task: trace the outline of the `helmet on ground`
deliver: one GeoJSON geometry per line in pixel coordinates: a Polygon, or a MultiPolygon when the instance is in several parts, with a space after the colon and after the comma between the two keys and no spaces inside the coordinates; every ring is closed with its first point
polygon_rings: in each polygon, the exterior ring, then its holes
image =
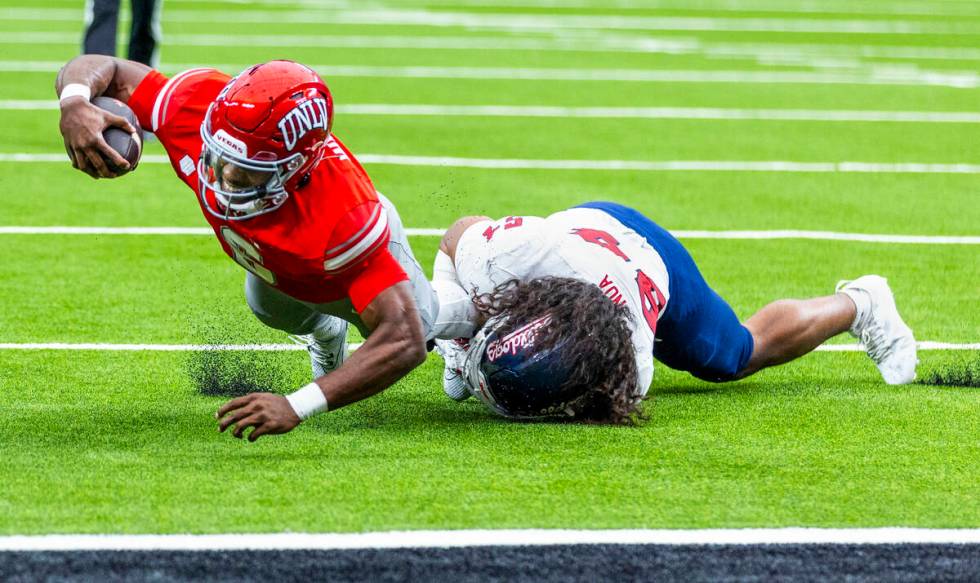
{"type": "Polygon", "coordinates": [[[467,356],[465,372],[471,392],[498,414],[512,418],[570,417],[575,414],[572,407],[584,394],[583,388],[566,386],[574,367],[562,356],[567,339],[559,339],[550,346],[543,346],[541,342],[542,332],[551,322],[551,316],[545,315],[518,327],[505,335],[498,334],[501,328],[499,319],[491,319],[473,338],[467,356]]]}
{"type": "Polygon", "coordinates": [[[213,215],[229,220],[247,219],[279,208],[303,183],[321,158],[330,133],[333,115],[333,102],[327,86],[315,71],[303,65],[289,61],[271,61],[250,67],[229,82],[208,109],[201,127],[203,146],[198,168],[200,195],[205,208],[213,215]]]}

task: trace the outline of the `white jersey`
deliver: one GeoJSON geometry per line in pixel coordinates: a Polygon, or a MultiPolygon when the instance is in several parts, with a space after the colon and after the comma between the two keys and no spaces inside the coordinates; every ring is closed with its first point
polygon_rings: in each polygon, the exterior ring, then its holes
{"type": "Polygon", "coordinates": [[[627,306],[632,314],[633,342],[636,354],[640,391],[645,394],[653,378],[653,346],[656,323],[669,300],[669,283],[667,269],[662,259],[643,237],[600,209],[574,208],[545,217],[513,216],[494,221],[483,221],[470,226],[460,238],[454,261],[459,283],[465,290],[479,294],[491,292],[496,286],[512,279],[524,281],[546,276],[569,277],[596,284],[614,303],[627,306]]]}

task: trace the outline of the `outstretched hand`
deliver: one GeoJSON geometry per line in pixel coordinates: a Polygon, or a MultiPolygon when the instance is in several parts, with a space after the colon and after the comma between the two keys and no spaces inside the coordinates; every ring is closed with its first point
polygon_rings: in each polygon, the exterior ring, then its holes
{"type": "Polygon", "coordinates": [[[116,127],[135,135],[138,131],[124,118],[110,113],[96,106],[79,96],[67,99],[61,105],[60,129],[63,136],[65,147],[73,166],[94,178],[113,178],[119,175],[106,161],[107,160],[116,168],[127,170],[131,167],[129,162],[107,144],[102,133],[109,127],[116,127]]]}
{"type": "Polygon", "coordinates": [[[244,431],[249,427],[254,427],[247,439],[254,443],[261,435],[287,433],[297,426],[301,421],[290,404],[284,396],[267,393],[253,393],[231,400],[219,409],[215,415],[219,422],[219,431],[223,432],[234,424],[232,434],[239,439],[244,438],[244,431]]]}

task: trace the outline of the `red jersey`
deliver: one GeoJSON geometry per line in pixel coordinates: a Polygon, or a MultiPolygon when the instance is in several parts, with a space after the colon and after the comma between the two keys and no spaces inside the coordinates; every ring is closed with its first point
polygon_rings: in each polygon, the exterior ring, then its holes
{"type": "Polygon", "coordinates": [[[212,215],[204,206],[200,198],[197,165],[203,146],[200,129],[208,108],[231,78],[216,69],[190,69],[169,79],[157,71],[150,72],[134,91],[128,103],[137,116],[142,127],[151,129],[164,147],[177,174],[196,194],[205,217],[214,230],[225,252],[244,267],[271,285],[294,298],[313,303],[325,303],[349,298],[359,314],[383,290],[408,278],[401,266],[388,250],[389,232],[386,213],[366,172],[341,142],[332,136],[327,144],[328,152],[313,170],[306,185],[291,194],[281,207],[269,213],[243,220],[231,221],[212,215]]]}

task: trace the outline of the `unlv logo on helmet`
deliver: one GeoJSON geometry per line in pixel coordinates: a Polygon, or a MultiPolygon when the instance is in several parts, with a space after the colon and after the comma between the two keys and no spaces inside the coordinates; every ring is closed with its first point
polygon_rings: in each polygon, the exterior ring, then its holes
{"type": "Polygon", "coordinates": [[[327,101],[322,98],[315,98],[300,103],[285,115],[278,123],[278,128],[282,134],[287,151],[292,151],[299,140],[314,128],[328,130],[328,124],[329,118],[327,101]]]}

